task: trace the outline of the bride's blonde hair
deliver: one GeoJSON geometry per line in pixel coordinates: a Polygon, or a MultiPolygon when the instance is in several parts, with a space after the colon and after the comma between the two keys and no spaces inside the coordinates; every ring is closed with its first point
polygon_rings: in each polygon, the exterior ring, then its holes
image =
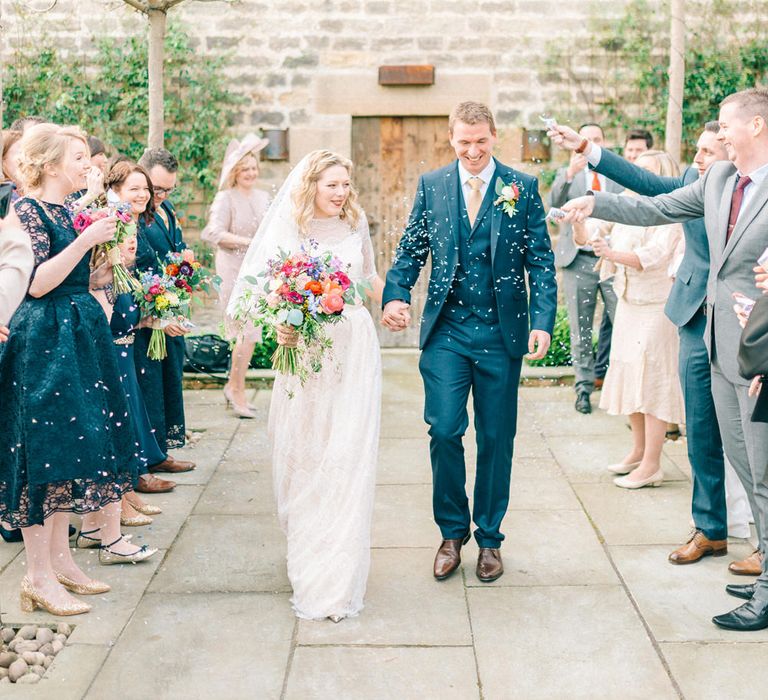
{"type": "MultiPolygon", "coordinates": [[[[353,172],[353,162],[338,154],[325,150],[318,150],[309,154],[307,164],[300,180],[292,194],[292,200],[295,218],[300,234],[306,234],[309,230],[310,222],[314,216],[314,204],[317,191],[317,184],[323,172],[332,166],[340,166],[346,169],[351,180],[353,172]]],[[[354,185],[350,184],[349,195],[341,210],[340,219],[346,221],[352,229],[356,228],[362,214],[360,207],[357,203],[358,195],[354,185]]]]}

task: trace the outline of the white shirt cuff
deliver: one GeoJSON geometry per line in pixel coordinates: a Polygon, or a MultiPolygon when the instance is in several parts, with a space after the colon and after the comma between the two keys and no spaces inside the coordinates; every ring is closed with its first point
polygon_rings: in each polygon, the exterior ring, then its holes
{"type": "Polygon", "coordinates": [[[602,151],[601,147],[593,142],[589,154],[585,157],[587,157],[588,164],[594,167],[598,165],[601,159],[602,151]]]}

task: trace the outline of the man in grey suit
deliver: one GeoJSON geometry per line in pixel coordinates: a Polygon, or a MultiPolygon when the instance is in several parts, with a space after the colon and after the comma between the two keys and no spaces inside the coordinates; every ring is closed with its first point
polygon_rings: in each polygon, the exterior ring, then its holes
{"type": "MultiPolygon", "coordinates": [[[[729,162],[717,162],[696,182],[669,194],[652,197],[621,198],[605,193],[580,198],[565,205],[570,221],[580,221],[590,216],[637,225],[657,225],[704,217],[710,249],[710,268],[708,277],[705,338],[712,362],[711,376],[718,421],[726,454],[750,496],[760,549],[764,554],[768,533],[768,424],[750,422],[755,399],[749,396],[749,382],[739,375],[737,355],[741,330],[733,308],[733,293],[748,293],[754,288],[753,268],[768,242],[768,90],[750,89],[729,96],[721,103],[719,139],[727,149],[729,162]]],[[[733,611],[713,618],[714,623],[726,629],[753,630],[768,628],[768,569],[764,556],[762,573],[751,590],[743,592],[750,597],[748,602],[733,611]]]]}
{"type": "MultiPolygon", "coordinates": [[[[577,247],[573,239],[572,226],[568,223],[562,226],[555,254],[555,263],[561,270],[570,326],[571,352],[575,374],[576,410],[586,414],[591,413],[590,396],[595,387],[595,354],[593,348],[593,326],[598,294],[603,298],[604,312],[612,320],[616,305],[612,279],[601,281],[595,267],[597,258],[590,245],[577,247]]],[[[623,188],[600,174],[589,169],[586,157],[581,153],[573,152],[568,166],[559,170],[550,192],[550,202],[552,207],[560,207],[569,200],[591,191],[621,192],[623,188]]],[[[586,123],[579,130],[579,135],[593,143],[600,145],[604,139],[602,128],[598,124],[586,123]]]]}
{"type": "MultiPolygon", "coordinates": [[[[704,308],[709,270],[709,244],[703,217],[685,222],[685,254],[676,272],[675,281],[665,308],[666,315],[678,327],[680,340],[679,375],[685,398],[688,456],[691,465],[693,486],[692,511],[695,529],[688,541],[669,555],[669,561],[674,564],[691,564],[711,555],[717,556],[726,554],[728,533],[723,449],[711,389],[711,370],[709,356],[704,339],[706,320],[704,308]]],[[[716,162],[729,160],[725,146],[718,141],[719,121],[707,123],[698,140],[694,164],[685,169],[681,177],[662,177],[638,167],[608,150],[590,142],[583,151],[591,167],[638,194],[651,196],[671,192],[694,182],[716,162]]],[[[567,126],[556,125],[549,134],[555,143],[570,150],[580,147],[582,137],[567,126]]],[[[733,573],[759,575],[761,567],[756,554],[743,561],[732,562],[729,567],[733,573]]]]}

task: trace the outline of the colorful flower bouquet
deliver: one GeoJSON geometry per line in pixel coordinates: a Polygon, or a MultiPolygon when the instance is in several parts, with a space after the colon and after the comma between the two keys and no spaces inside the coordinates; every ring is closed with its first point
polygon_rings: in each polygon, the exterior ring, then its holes
{"type": "Polygon", "coordinates": [[[152,332],[147,352],[149,358],[155,360],[163,360],[167,355],[164,327],[172,322],[181,323],[188,319],[191,294],[186,289],[175,286],[174,280],[166,276],[156,274],[150,270],[142,273],[140,279],[141,289],[133,293],[143,316],[151,319],[152,332]]]}
{"type": "Polygon", "coordinates": [[[195,293],[217,289],[220,283],[220,278],[212,274],[197,261],[192,250],[186,249],[177,253],[171,252],[166,256],[161,275],[148,270],[141,275],[140,288],[134,295],[143,316],[151,319],[152,332],[147,354],[152,360],[163,360],[167,355],[166,342],[164,329],[170,322],[190,326],[191,302],[203,303],[195,293]]]}
{"type": "Polygon", "coordinates": [[[113,269],[113,286],[115,294],[138,291],[140,287],[139,283],[130,273],[124,265],[118,245],[128,238],[136,235],[136,225],[132,219],[130,205],[125,203],[121,203],[102,207],[95,205],[82,210],[74,218],[73,225],[77,233],[82,233],[92,224],[99,220],[113,216],[117,217],[117,225],[115,235],[113,239],[99,246],[105,253],[107,258],[113,269]]]}
{"type": "MultiPolygon", "coordinates": [[[[186,291],[191,294],[198,292],[208,293],[212,290],[218,290],[222,279],[217,275],[212,274],[195,259],[194,251],[189,248],[179,252],[170,252],[166,255],[164,269],[165,275],[173,281],[175,287],[186,291]]],[[[199,297],[193,296],[197,303],[203,304],[199,297]]]]}
{"type": "Polygon", "coordinates": [[[234,318],[243,323],[250,321],[274,327],[287,326],[298,332],[300,342],[298,347],[278,346],[272,357],[272,367],[282,374],[297,375],[303,385],[308,375],[308,368],[315,372],[321,371],[324,354],[332,347],[332,341],[324,334],[323,325],[343,320],[342,313],[346,305],[353,304],[362,299],[368,286],[364,283],[353,284],[347,273],[350,267],[328,252],[315,252],[316,242],[310,240],[309,245],[293,255],[280,250],[277,257],[267,262],[267,270],[259,275],[263,280],[248,276],[245,280],[250,286],[243,290],[236,304],[234,318]]]}

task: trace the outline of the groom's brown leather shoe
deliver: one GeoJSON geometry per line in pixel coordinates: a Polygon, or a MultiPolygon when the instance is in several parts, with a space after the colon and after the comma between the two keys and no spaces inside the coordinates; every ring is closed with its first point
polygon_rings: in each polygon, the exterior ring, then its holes
{"type": "Polygon", "coordinates": [[[504,572],[502,560],[499,548],[480,548],[478,558],[476,573],[478,579],[483,582],[489,583],[501,577],[504,572]]]}
{"type": "Polygon", "coordinates": [[[439,581],[447,579],[459,566],[461,562],[460,552],[462,545],[467,543],[470,537],[470,532],[465,537],[460,539],[444,539],[438,550],[434,561],[433,572],[435,579],[439,581]]]}
{"type": "Polygon", "coordinates": [[[708,555],[715,556],[722,556],[727,554],[727,540],[719,540],[715,541],[708,539],[701,530],[696,530],[687,543],[674,551],[669,555],[668,560],[673,564],[681,565],[693,563],[708,555]]]}

